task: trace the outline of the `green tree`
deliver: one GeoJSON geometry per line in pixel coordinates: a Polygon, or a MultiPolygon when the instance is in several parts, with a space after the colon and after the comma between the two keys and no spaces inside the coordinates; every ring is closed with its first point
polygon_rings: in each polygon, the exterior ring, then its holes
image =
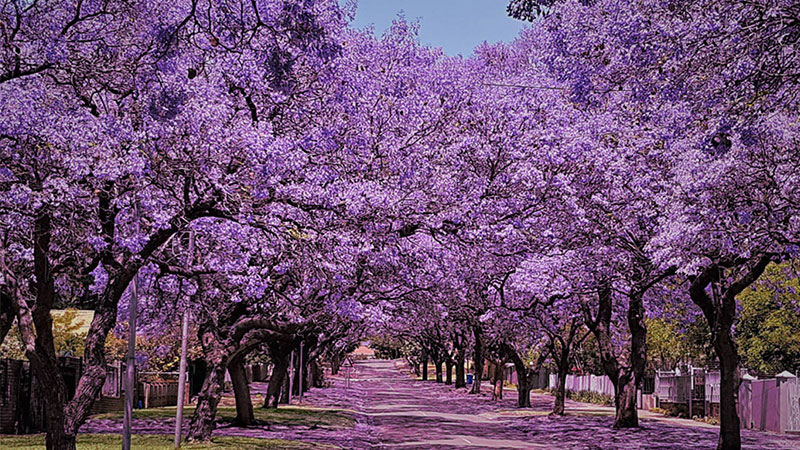
{"type": "MultiPolygon", "coordinates": [[[[60,356],[71,356],[82,357],[87,333],[87,320],[80,318],[80,311],[76,309],[68,309],[61,311],[55,310],[51,311],[53,322],[53,335],[56,354],[60,356]]],[[[26,359],[16,323],[9,332],[7,337],[0,346],[0,358],[5,358],[22,360],[26,359]]]]}
{"type": "Polygon", "coordinates": [[[84,352],[84,346],[87,335],[86,321],[79,318],[79,311],[75,309],[66,309],[62,311],[52,311],[53,323],[53,332],[56,354],[60,356],[71,356],[82,357],[84,352]]]}
{"type": "Polygon", "coordinates": [[[771,264],[766,270],[760,283],[737,296],[742,309],[735,327],[743,365],[762,374],[769,375],[786,370],[793,372],[800,369],[800,294],[800,287],[797,272],[800,267],[800,260],[779,264],[771,264]]]}

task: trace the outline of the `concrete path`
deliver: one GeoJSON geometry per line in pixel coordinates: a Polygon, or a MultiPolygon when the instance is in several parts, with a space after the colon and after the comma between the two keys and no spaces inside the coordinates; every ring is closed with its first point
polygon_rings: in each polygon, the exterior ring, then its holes
{"type": "MultiPolygon", "coordinates": [[[[376,360],[357,362],[351,373],[348,392],[357,403],[348,406],[358,412],[361,428],[370,438],[354,440],[348,448],[427,450],[484,449],[575,449],[598,450],[659,449],[714,449],[717,437],[716,427],[690,421],[660,420],[648,414],[641,420],[642,428],[635,430],[612,430],[613,409],[572,402],[567,403],[569,415],[565,417],[550,417],[548,413],[552,405],[552,396],[533,394],[531,409],[519,410],[514,408],[515,392],[502,401],[494,402],[486,396],[475,396],[435,382],[416,380],[399,367],[399,362],[376,360]]],[[[743,434],[743,447],[747,449],[780,450],[800,449],[800,437],[748,431],[743,434]]],[[[334,377],[334,390],[340,391],[344,378],[334,377]]]]}

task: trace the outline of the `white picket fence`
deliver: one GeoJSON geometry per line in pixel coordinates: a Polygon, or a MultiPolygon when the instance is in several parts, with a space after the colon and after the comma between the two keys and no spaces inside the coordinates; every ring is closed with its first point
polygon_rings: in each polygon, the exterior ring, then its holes
{"type": "MultiPolygon", "coordinates": [[[[606,376],[590,375],[568,375],[566,382],[566,390],[571,391],[585,391],[614,396],[614,386],[610,379],[606,376]]],[[[549,379],[549,388],[556,389],[558,381],[556,374],[550,374],[549,379]]]]}
{"type": "MultiPolygon", "coordinates": [[[[740,386],[738,410],[742,428],[783,433],[800,433],[800,378],[789,375],[782,378],[758,379],[744,377],[740,386]]],[[[693,392],[695,402],[706,402],[706,415],[719,403],[719,373],[695,368],[693,377],[685,373],[667,372],[657,372],[655,379],[655,396],[661,401],[677,403],[687,403],[693,392]]],[[[586,391],[613,396],[615,388],[607,376],[589,375],[567,375],[566,386],[567,391],[586,391]]],[[[547,387],[554,390],[557,385],[557,374],[549,374],[547,387]]],[[[648,408],[644,402],[640,399],[640,407],[648,408]]]]}

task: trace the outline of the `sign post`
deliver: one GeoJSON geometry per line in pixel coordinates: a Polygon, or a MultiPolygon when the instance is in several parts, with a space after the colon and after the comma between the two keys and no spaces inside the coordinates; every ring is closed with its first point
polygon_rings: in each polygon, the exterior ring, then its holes
{"type": "MultiPolygon", "coordinates": [[[[180,448],[182,436],[182,425],[186,377],[188,340],[189,317],[190,313],[188,304],[184,310],[182,322],[181,350],[179,370],[178,391],[175,432],[174,448],[180,448]]],[[[191,270],[191,265],[193,264],[195,231],[191,230],[189,236],[188,253],[189,253],[187,269],[191,270]]]]}

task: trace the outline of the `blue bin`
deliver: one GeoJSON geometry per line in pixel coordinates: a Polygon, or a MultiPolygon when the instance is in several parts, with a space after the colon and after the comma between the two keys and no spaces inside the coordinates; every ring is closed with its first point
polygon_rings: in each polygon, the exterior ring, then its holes
{"type": "Polygon", "coordinates": [[[468,384],[472,384],[474,380],[474,375],[472,374],[467,374],[466,377],[466,383],[468,384]]]}

